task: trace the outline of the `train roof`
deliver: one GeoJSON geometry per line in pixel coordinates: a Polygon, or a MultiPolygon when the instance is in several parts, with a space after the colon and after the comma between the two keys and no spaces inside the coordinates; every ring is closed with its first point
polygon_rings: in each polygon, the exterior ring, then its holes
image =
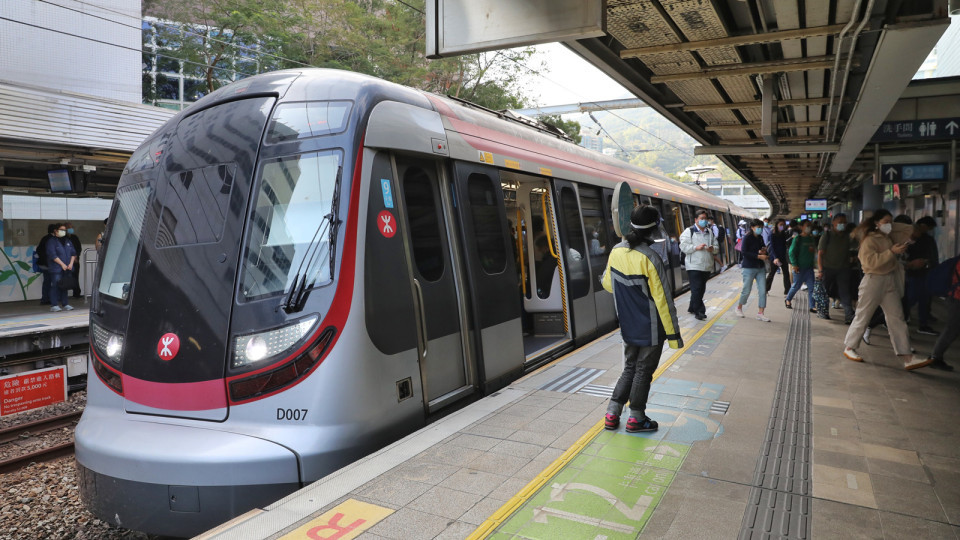
{"type": "Polygon", "coordinates": [[[628,181],[638,193],[662,197],[667,194],[683,201],[713,208],[729,208],[733,214],[750,216],[750,212],[730,202],[691,185],[682,183],[659,173],[638,167],[618,159],[577,145],[561,137],[512,118],[504,114],[447,97],[426,93],[442,115],[449,116],[499,132],[506,136],[518,138],[531,143],[552,149],[566,155],[568,161],[594,164],[600,178],[611,181],[611,186],[622,179],[628,181]]]}
{"type": "Polygon", "coordinates": [[[364,96],[374,93],[379,94],[381,99],[396,100],[435,110],[443,116],[457,119],[548,150],[555,156],[560,155],[563,161],[581,166],[586,165],[595,171],[596,177],[609,182],[611,187],[621,180],[628,181],[637,193],[664,198],[670,198],[707,207],[729,209],[732,214],[745,216],[751,213],[729,201],[692,186],[578,145],[501,113],[459,100],[411,88],[370,76],[342,70],[319,68],[303,68],[270,72],[243,79],[220,88],[197,101],[194,105],[177,115],[183,117],[217,104],[244,96],[273,94],[287,101],[342,98],[344,94],[364,96]]]}

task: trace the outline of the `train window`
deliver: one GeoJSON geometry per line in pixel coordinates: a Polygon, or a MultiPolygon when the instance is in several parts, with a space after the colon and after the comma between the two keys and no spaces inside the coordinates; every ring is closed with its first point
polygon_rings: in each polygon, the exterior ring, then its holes
{"type": "Polygon", "coordinates": [[[128,295],[130,282],[133,272],[146,209],[151,193],[150,184],[140,183],[118,189],[115,204],[115,213],[102,268],[99,292],[108,296],[125,301],[128,295]]]}
{"type": "Polygon", "coordinates": [[[409,225],[409,231],[414,261],[420,275],[428,282],[438,281],[443,275],[445,263],[437,194],[434,188],[434,183],[426,171],[417,166],[411,166],[403,174],[403,191],[409,225]]]}
{"type": "Polygon", "coordinates": [[[155,245],[159,248],[218,242],[223,232],[236,170],[236,164],[220,164],[191,170],[174,172],[165,190],[160,192],[163,203],[155,245]]]}
{"type": "Polygon", "coordinates": [[[596,291],[603,287],[600,281],[607,262],[607,255],[612,247],[607,227],[604,218],[603,206],[599,189],[583,187],[580,190],[580,202],[583,220],[586,230],[587,242],[589,247],[590,263],[593,273],[596,291]]]}
{"type": "Polygon", "coordinates": [[[506,266],[507,256],[504,244],[504,238],[508,236],[502,229],[502,223],[498,205],[498,200],[492,179],[486,175],[478,173],[473,173],[468,178],[467,186],[477,252],[479,260],[484,271],[488,274],[497,274],[503,271],[506,266]]]}
{"type": "Polygon", "coordinates": [[[314,102],[289,103],[278,105],[275,110],[267,132],[266,143],[272,144],[301,139],[339,133],[345,129],[352,105],[351,101],[322,101],[314,102]]]}
{"type": "Polygon", "coordinates": [[[307,283],[319,286],[331,282],[330,258],[331,218],[337,211],[333,205],[341,170],[342,151],[336,150],[286,157],[266,162],[261,166],[259,184],[244,261],[242,284],[243,295],[247,299],[281,293],[289,288],[297,276],[305,278],[307,283]]]}

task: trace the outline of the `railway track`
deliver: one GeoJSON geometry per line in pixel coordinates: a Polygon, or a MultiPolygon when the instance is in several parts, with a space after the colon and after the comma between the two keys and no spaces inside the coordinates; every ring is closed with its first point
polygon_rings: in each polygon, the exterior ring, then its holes
{"type": "MultiPolygon", "coordinates": [[[[23,438],[28,435],[30,436],[74,425],[79,419],[82,413],[78,411],[26,423],[0,430],[0,444],[7,444],[23,438]]],[[[73,439],[24,454],[8,458],[0,461],[0,474],[4,474],[21,468],[31,463],[47,461],[73,453],[74,447],[73,439]]]]}

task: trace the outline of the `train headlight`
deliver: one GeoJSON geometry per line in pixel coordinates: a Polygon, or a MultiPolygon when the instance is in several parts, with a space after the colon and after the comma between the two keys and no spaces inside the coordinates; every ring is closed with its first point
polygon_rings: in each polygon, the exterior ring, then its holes
{"type": "Polygon", "coordinates": [[[266,358],[274,357],[287,352],[300,342],[303,337],[307,335],[316,324],[319,317],[315,315],[278,328],[253,334],[238,336],[235,341],[234,352],[231,367],[238,368],[250,365],[266,358]]]}
{"type": "Polygon", "coordinates": [[[112,332],[95,323],[91,323],[91,328],[94,346],[107,359],[114,364],[119,364],[123,347],[123,336],[117,333],[112,332]]]}
{"type": "Polygon", "coordinates": [[[267,342],[260,336],[256,336],[248,340],[245,349],[246,359],[250,362],[256,362],[266,357],[268,352],[267,342]]]}
{"type": "Polygon", "coordinates": [[[105,349],[105,351],[110,359],[114,359],[118,357],[122,349],[122,339],[117,335],[111,335],[108,339],[105,349]]]}

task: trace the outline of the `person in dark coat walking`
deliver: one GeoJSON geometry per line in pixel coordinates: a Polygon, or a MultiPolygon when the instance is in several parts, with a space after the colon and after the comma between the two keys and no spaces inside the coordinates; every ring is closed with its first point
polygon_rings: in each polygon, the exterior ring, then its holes
{"type": "Polygon", "coordinates": [[[79,256],[82,251],[80,238],[75,233],[74,227],[71,222],[64,223],[67,230],[67,234],[66,238],[73,246],[77,261],[74,265],[72,271],[73,274],[76,279],[77,286],[73,290],[73,298],[82,298],[80,286],[80,281],[79,277],[80,271],[79,256]]]}
{"type": "Polygon", "coordinates": [[[773,263],[770,268],[766,277],[766,288],[768,295],[775,277],[779,268],[783,276],[784,296],[788,293],[791,285],[790,272],[782,266],[789,264],[787,248],[787,240],[790,234],[785,220],[779,219],[770,235],[770,242],[766,245],[769,258],[773,263]]]}

